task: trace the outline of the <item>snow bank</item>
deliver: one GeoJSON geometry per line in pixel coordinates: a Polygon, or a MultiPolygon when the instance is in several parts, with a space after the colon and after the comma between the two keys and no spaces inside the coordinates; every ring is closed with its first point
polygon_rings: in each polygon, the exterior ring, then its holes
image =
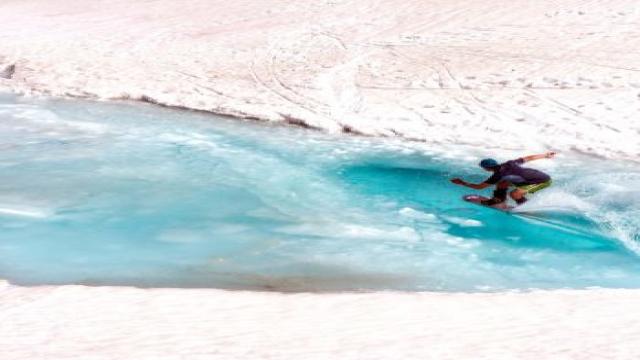
{"type": "Polygon", "coordinates": [[[253,1],[190,0],[176,1],[20,0],[0,3],[0,89],[22,93],[109,99],[132,99],[239,116],[294,123],[335,131],[399,137],[435,143],[463,143],[481,147],[532,151],[542,149],[572,150],[606,157],[640,160],[640,142],[629,140],[640,133],[640,53],[632,50],[640,47],[640,7],[636,0],[563,1],[552,2],[521,0],[465,1],[434,0],[320,1],[275,0],[253,1]]]}
{"type": "Polygon", "coordinates": [[[490,294],[399,293],[293,294],[191,290],[147,289],[69,286],[27,288],[5,285],[0,285],[0,308],[3,320],[0,324],[0,344],[3,354],[12,360],[63,359],[294,359],[498,359],[637,359],[640,355],[640,292],[624,290],[563,291],[490,294]]]}

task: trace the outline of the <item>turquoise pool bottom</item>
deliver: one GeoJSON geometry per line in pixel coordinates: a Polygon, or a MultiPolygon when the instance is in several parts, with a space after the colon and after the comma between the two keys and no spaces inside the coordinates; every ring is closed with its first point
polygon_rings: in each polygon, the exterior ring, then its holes
{"type": "Polygon", "coordinates": [[[450,185],[447,179],[453,175],[481,179],[473,160],[451,159],[415,145],[371,139],[335,137],[297,129],[264,125],[144,106],[62,101],[31,101],[7,97],[0,99],[0,277],[22,285],[57,284],[126,285],[149,287],[203,287],[289,291],[396,290],[476,291],[535,288],[640,287],[640,261],[634,250],[638,176],[624,164],[601,171],[575,158],[554,173],[555,186],[538,193],[525,213],[516,216],[462,202],[461,195],[474,192],[450,185]],[[568,209],[563,199],[571,199],[575,207],[568,209]],[[627,180],[625,188],[620,188],[619,176],[627,180]]]}

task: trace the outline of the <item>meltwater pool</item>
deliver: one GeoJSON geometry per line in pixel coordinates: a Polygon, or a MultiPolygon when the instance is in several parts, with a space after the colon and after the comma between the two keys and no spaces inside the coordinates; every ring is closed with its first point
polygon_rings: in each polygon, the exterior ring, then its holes
{"type": "Polygon", "coordinates": [[[479,149],[435,148],[397,141],[324,134],[303,129],[271,125],[137,104],[118,104],[23,98],[0,96],[0,277],[21,285],[59,284],[124,285],[147,287],[195,287],[287,291],[394,290],[421,291],[487,291],[537,288],[640,287],[640,171],[636,165],[561,154],[548,169],[554,176],[555,185],[536,196],[515,215],[462,203],[460,197],[474,191],[451,185],[447,180],[454,175],[480,181],[485,174],[476,165],[478,156],[489,155],[479,149]]]}

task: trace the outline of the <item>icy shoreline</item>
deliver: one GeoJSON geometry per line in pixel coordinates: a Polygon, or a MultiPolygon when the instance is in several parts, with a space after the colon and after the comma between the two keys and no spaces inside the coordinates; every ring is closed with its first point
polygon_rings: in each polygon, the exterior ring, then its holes
{"type": "Polygon", "coordinates": [[[435,144],[465,144],[496,149],[527,150],[555,149],[637,161],[640,157],[640,144],[628,139],[640,132],[640,122],[634,121],[640,108],[640,55],[628,49],[638,48],[640,11],[634,1],[570,2],[553,5],[523,1],[494,1],[484,4],[446,1],[372,2],[297,2],[277,0],[262,2],[241,1],[233,3],[194,0],[184,2],[72,1],[44,1],[32,0],[0,4],[0,89],[19,93],[103,99],[135,99],[163,105],[271,121],[280,121],[332,131],[397,137],[435,144]]]}

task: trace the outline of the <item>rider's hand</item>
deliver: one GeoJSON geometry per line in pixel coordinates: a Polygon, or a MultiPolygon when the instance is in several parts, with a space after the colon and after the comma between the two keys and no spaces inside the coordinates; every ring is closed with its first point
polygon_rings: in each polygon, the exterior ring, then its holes
{"type": "Polygon", "coordinates": [[[454,178],[449,180],[451,181],[451,182],[458,185],[463,185],[464,183],[464,181],[462,179],[458,178],[454,178]]]}
{"type": "Polygon", "coordinates": [[[556,152],[547,152],[545,155],[546,158],[553,158],[556,154],[556,152]]]}

